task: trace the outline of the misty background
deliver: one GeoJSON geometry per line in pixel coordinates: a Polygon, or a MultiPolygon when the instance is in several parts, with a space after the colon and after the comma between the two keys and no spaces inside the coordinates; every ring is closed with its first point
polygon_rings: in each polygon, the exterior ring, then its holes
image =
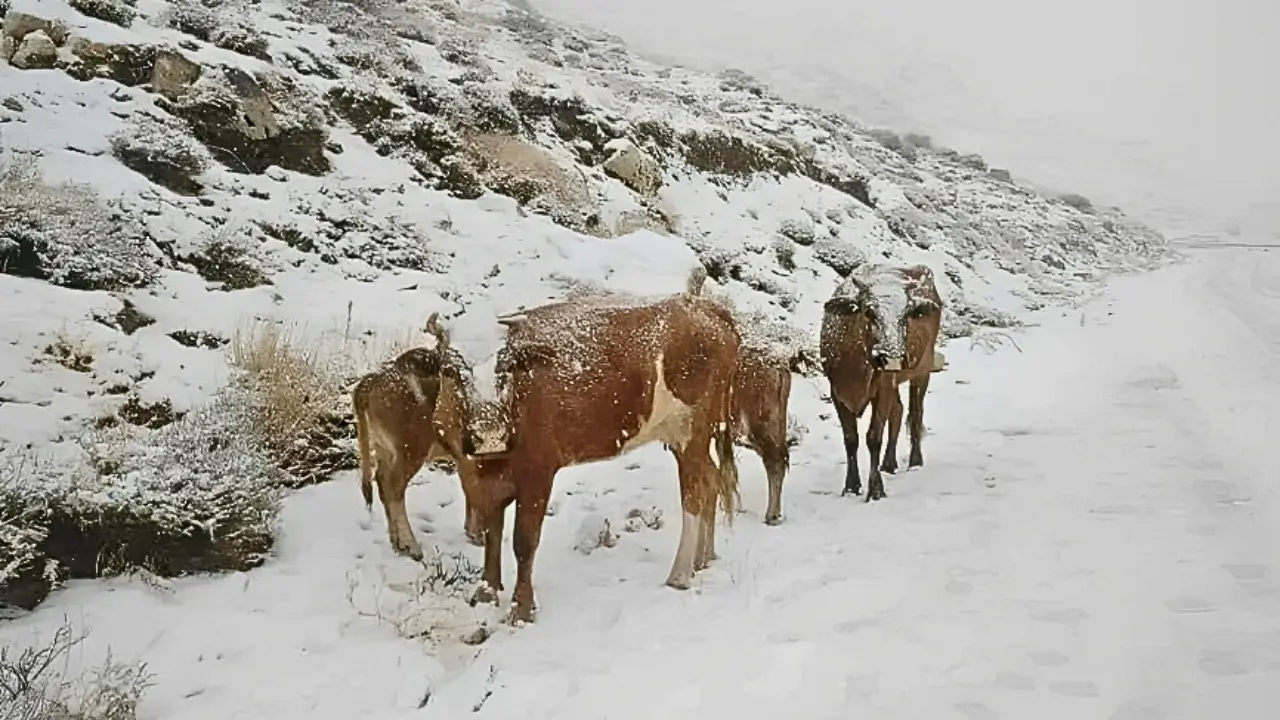
{"type": "Polygon", "coordinates": [[[534,8],[554,18],[595,27],[617,35],[637,51],[657,60],[715,70],[734,67],[756,76],[786,98],[847,114],[869,125],[928,134],[939,144],[983,155],[989,163],[1050,191],[1082,193],[1098,204],[1116,204],[1174,238],[1195,234],[1233,232],[1280,242],[1280,50],[1280,4],[1263,0],[1077,0],[1067,3],[1038,0],[651,0],[528,0],[534,8]]]}

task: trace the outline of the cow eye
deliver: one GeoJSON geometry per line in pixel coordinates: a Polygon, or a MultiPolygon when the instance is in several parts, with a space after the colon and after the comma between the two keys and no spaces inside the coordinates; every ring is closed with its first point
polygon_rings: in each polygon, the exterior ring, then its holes
{"type": "Polygon", "coordinates": [[[925,302],[912,307],[908,314],[911,319],[923,317],[931,311],[931,306],[925,302]]]}

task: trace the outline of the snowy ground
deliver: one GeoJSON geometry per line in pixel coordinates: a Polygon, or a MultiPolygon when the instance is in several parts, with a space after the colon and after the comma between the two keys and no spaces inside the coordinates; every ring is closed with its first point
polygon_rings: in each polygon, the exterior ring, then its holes
{"type": "MultiPolygon", "coordinates": [[[[68,616],[93,628],[86,656],[110,644],[119,658],[145,657],[158,674],[142,716],[171,719],[457,717],[466,712],[493,718],[658,718],[696,711],[734,717],[849,717],[851,711],[906,718],[1264,718],[1280,693],[1280,577],[1273,566],[1280,548],[1280,498],[1263,474],[1280,463],[1264,398],[1276,396],[1280,357],[1280,254],[1273,250],[1191,249],[1188,263],[1115,282],[1107,297],[1080,310],[1048,312],[995,354],[950,344],[951,369],[935,378],[927,411],[926,468],[889,480],[887,501],[872,505],[838,497],[842,463],[836,425],[813,382],[797,381],[792,411],[811,425],[787,483],[782,527],[763,526],[764,474],[753,456],[743,455],[745,513],[720,538],[722,558],[689,594],[661,586],[677,535],[675,526],[621,534],[618,546],[584,556],[572,549],[583,518],[597,512],[619,525],[630,508],[656,505],[670,516],[677,500],[671,460],[652,447],[619,461],[567,471],[560,477],[538,564],[539,622],[518,630],[503,626],[480,649],[446,641],[432,657],[384,623],[357,616],[370,597],[347,601],[348,572],[413,576],[408,562],[390,557],[380,516],[367,530],[352,477],[306,490],[287,501],[279,558],[250,574],[178,582],[171,594],[123,580],[71,584],[32,616],[3,627],[5,641],[17,641],[68,616]]],[[[419,530],[452,551],[464,546],[449,480],[424,474],[409,497],[419,530]]],[[[430,624],[456,623],[455,637],[476,621],[462,603],[427,599],[421,604],[430,624]]]]}

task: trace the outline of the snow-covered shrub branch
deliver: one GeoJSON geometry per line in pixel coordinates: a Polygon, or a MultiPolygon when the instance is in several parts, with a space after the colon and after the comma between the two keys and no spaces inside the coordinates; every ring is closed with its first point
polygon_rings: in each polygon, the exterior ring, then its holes
{"type": "Polygon", "coordinates": [[[116,662],[108,649],[106,660],[99,666],[90,668],[78,676],[69,675],[66,668],[70,660],[70,651],[86,639],[87,631],[77,633],[65,621],[48,640],[18,651],[16,647],[0,647],[0,720],[132,720],[137,717],[138,703],[152,684],[152,676],[145,663],[128,664],[116,662]]]}
{"type": "Polygon", "coordinates": [[[102,202],[90,186],[71,182],[52,184],[46,183],[34,157],[7,151],[0,146],[0,272],[39,279],[78,289],[116,289],[147,284],[157,272],[157,260],[140,225],[111,204],[102,202]]]}

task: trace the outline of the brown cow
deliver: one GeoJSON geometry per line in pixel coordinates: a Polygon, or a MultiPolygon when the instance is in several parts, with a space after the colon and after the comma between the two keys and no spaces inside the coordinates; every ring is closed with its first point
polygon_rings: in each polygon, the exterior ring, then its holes
{"type": "Polygon", "coordinates": [[[731,522],[737,493],[730,415],[740,337],[733,317],[724,307],[708,299],[682,294],[657,300],[605,295],[543,305],[500,321],[508,327],[506,341],[497,358],[498,389],[510,421],[503,451],[478,457],[487,492],[482,515],[487,526],[484,579],[492,592],[502,590],[500,556],[504,509],[513,499],[516,504],[514,547],[518,569],[510,616],[511,621],[532,621],[534,606],[532,570],[554,477],[561,468],[614,458],[653,441],[662,442],[676,457],[684,519],[678,549],[666,585],[687,590],[693,574],[714,559],[714,529],[717,495],[731,522]]]}
{"type": "Polygon", "coordinates": [[[472,414],[470,368],[449,345],[447,332],[440,326],[438,312],[429,318],[426,329],[437,339],[435,348],[412,348],[359,379],[352,391],[352,404],[356,422],[361,474],[361,487],[366,507],[372,510],[372,486],[376,483],[386,515],[389,538],[395,551],[420,560],[424,555],[407,518],[404,499],[408,483],[427,461],[448,458],[454,460],[466,495],[466,533],[472,544],[483,545],[483,529],[471,504],[479,478],[474,459],[462,453],[463,421],[472,414]]]}
{"type": "Polygon", "coordinates": [[[757,345],[743,343],[738,362],[733,394],[733,413],[735,437],[739,442],[758,453],[765,467],[768,483],[768,502],[764,522],[769,525],[781,524],[781,499],[783,481],[788,470],[790,457],[787,434],[787,409],[792,381],[790,363],[788,359],[757,345]]]}
{"type": "Polygon", "coordinates": [[[844,493],[858,494],[862,489],[856,458],[858,445],[857,420],[869,404],[873,407],[866,438],[871,464],[866,501],[885,497],[881,471],[896,471],[896,441],[901,422],[902,406],[897,387],[901,382],[910,382],[909,429],[912,437],[909,467],[922,466],[923,406],[931,372],[935,370],[935,345],[940,326],[942,302],[936,290],[931,269],[921,264],[903,267],[871,263],[856,268],[825,303],[820,338],[820,357],[843,433],[847,464],[844,493]],[[890,423],[889,453],[881,466],[881,446],[886,420],[890,423]]]}

